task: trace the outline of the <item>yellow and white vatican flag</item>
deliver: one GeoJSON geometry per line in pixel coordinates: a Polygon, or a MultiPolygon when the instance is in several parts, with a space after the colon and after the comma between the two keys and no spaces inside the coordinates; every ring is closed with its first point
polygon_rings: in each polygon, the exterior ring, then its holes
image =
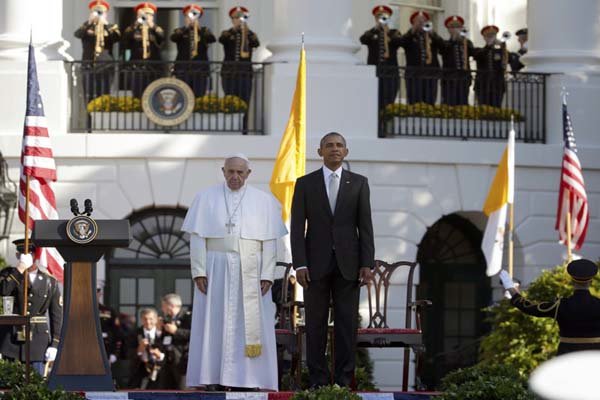
{"type": "Polygon", "coordinates": [[[488,193],[484,206],[483,211],[488,217],[487,223],[482,242],[482,250],[487,262],[487,276],[492,276],[497,274],[501,270],[505,235],[506,230],[507,208],[514,203],[514,149],[515,131],[511,126],[507,145],[504,151],[488,193]]]}
{"type": "Polygon", "coordinates": [[[270,188],[273,195],[278,199],[282,206],[282,218],[285,223],[289,223],[294,188],[296,180],[305,174],[306,152],[306,66],[304,45],[302,45],[295,89],[288,122],[282,138],[270,181],[270,188]]]}

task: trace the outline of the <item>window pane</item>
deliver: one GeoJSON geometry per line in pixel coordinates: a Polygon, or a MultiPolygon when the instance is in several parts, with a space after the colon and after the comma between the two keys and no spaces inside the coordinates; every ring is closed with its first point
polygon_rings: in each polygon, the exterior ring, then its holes
{"type": "Polygon", "coordinates": [[[135,304],[136,292],[136,287],[135,282],[137,281],[133,278],[121,278],[119,281],[119,304],[135,304]]]}
{"type": "Polygon", "coordinates": [[[445,310],[444,315],[444,335],[450,335],[454,336],[459,334],[459,312],[450,310],[445,310]]]}
{"type": "Polygon", "coordinates": [[[130,316],[134,316],[136,314],[136,310],[135,306],[120,306],[119,308],[119,312],[130,316]]]}
{"type": "Polygon", "coordinates": [[[185,305],[190,305],[192,301],[192,279],[175,279],[175,292],[180,295],[182,299],[182,303],[185,305]]]}
{"type": "Polygon", "coordinates": [[[155,294],[154,283],[154,279],[150,278],[140,278],[138,281],[139,288],[138,299],[138,304],[143,305],[154,305],[155,294]]]}

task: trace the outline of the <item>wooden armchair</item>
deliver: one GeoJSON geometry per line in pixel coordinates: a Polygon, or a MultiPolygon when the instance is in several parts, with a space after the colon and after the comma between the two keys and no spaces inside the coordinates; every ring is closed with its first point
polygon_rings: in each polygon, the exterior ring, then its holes
{"type": "Polygon", "coordinates": [[[369,322],[367,328],[359,328],[357,335],[357,346],[371,348],[398,347],[405,348],[402,379],[402,390],[407,392],[409,371],[410,351],[412,347],[416,357],[416,369],[417,383],[420,375],[421,358],[424,352],[423,337],[421,326],[421,316],[422,308],[431,305],[430,300],[412,300],[414,272],[417,264],[412,262],[401,261],[390,264],[376,259],[372,282],[367,285],[369,312],[369,322]],[[406,311],[404,328],[390,328],[387,323],[388,295],[391,276],[399,268],[407,271],[406,290],[406,311]],[[412,321],[413,311],[415,315],[416,327],[412,328],[412,321]]]}

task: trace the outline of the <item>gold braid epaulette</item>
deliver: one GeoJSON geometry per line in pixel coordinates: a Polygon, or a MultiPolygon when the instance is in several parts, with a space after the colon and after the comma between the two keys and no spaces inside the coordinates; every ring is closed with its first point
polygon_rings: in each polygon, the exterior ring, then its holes
{"type": "Polygon", "coordinates": [[[524,307],[530,308],[531,307],[535,306],[538,311],[545,313],[550,311],[555,308],[556,308],[555,312],[554,319],[556,319],[561,300],[561,298],[558,298],[555,303],[551,304],[550,306],[546,308],[542,307],[542,304],[540,303],[533,302],[521,296],[517,301],[518,303],[522,303],[524,307]]]}

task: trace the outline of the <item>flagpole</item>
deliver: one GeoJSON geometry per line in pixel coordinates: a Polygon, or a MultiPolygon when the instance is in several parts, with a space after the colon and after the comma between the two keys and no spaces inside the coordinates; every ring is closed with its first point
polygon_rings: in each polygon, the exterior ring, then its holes
{"type": "Polygon", "coordinates": [[[571,212],[567,211],[566,219],[566,223],[567,241],[566,240],[567,248],[567,262],[569,262],[572,260],[571,239],[571,212]]]}
{"type": "MultiPolygon", "coordinates": [[[[29,254],[29,228],[28,224],[29,220],[29,213],[30,191],[30,176],[26,174],[26,191],[25,195],[26,199],[25,204],[25,231],[24,254],[29,254]]],[[[28,278],[28,268],[24,271],[23,286],[23,316],[26,316],[28,311],[28,278]]]]}
{"type": "MultiPolygon", "coordinates": [[[[513,239],[514,223],[514,197],[508,204],[509,217],[508,236],[509,241],[508,256],[508,267],[509,273],[511,277],[513,276],[514,266],[514,243],[513,239]]],[[[514,113],[511,117],[511,131],[514,131],[514,113]]],[[[514,165],[513,167],[513,175],[512,179],[514,179],[514,165]]],[[[514,192],[514,180],[512,183],[514,192]]],[[[514,158],[511,162],[514,164],[514,158]]],[[[511,179],[511,177],[508,178],[511,179]]]]}

